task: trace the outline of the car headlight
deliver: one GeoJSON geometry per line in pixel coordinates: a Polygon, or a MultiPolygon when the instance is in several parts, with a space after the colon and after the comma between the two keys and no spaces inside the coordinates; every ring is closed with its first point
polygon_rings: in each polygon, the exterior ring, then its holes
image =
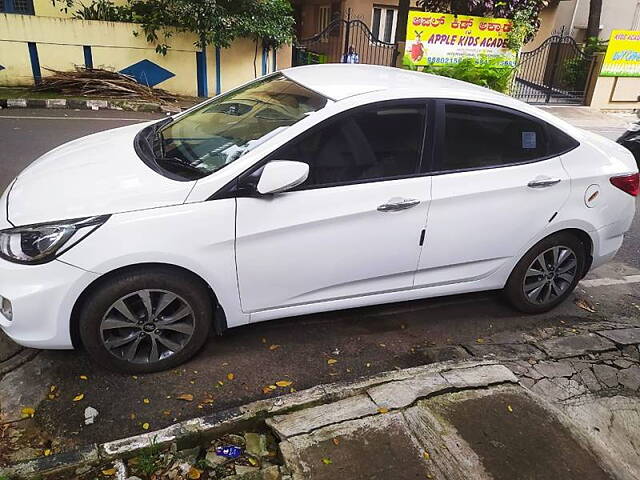
{"type": "Polygon", "coordinates": [[[11,262],[23,264],[42,264],[50,261],[70,248],[105,223],[110,216],[107,215],[25,226],[0,231],[0,257],[11,262]]]}

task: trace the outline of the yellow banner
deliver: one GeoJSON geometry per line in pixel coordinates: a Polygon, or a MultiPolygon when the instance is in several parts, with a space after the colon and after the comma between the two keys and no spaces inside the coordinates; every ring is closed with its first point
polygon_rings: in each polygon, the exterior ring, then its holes
{"type": "Polygon", "coordinates": [[[640,31],[618,30],[612,31],[600,76],[606,76],[640,77],[640,31]]]}
{"type": "Polygon", "coordinates": [[[445,65],[457,63],[463,59],[471,57],[479,61],[486,59],[499,58],[505,66],[515,66],[517,56],[515,52],[506,48],[507,34],[512,29],[512,22],[507,19],[470,16],[414,11],[410,11],[407,29],[406,48],[404,56],[404,64],[414,66],[427,65],[445,65]]]}

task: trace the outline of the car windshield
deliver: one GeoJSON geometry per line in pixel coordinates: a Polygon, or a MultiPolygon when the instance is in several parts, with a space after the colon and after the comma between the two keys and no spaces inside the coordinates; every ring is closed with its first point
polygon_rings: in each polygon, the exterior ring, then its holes
{"type": "Polygon", "coordinates": [[[160,130],[161,150],[161,158],[157,158],[158,163],[181,164],[191,170],[198,170],[204,176],[220,169],[236,160],[249,151],[305,117],[307,114],[323,109],[328,99],[294,82],[280,73],[258,81],[219,97],[180,117],[160,130]]]}

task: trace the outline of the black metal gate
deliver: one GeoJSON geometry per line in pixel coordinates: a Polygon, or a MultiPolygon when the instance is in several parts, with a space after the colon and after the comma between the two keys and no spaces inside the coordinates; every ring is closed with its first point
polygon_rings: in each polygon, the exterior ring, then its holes
{"type": "Polygon", "coordinates": [[[327,63],[359,63],[391,66],[395,65],[396,43],[388,43],[380,40],[374,35],[366,24],[360,20],[335,19],[321,32],[312,37],[297,41],[293,48],[293,66],[327,63]]]}
{"type": "Polygon", "coordinates": [[[572,37],[561,34],[550,37],[533,51],[521,53],[518,63],[511,92],[512,96],[529,103],[538,104],[550,103],[559,104],[584,104],[585,93],[594,69],[594,57],[585,53],[572,37]]]}

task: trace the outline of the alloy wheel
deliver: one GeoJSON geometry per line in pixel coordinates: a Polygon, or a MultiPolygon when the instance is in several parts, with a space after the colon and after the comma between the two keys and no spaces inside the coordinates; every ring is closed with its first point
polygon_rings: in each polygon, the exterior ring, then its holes
{"type": "Polygon", "coordinates": [[[187,301],[174,293],[163,290],[144,289],[124,296],[111,305],[102,319],[100,326],[100,333],[103,346],[116,358],[132,363],[143,364],[155,363],[170,357],[183,350],[192,338],[195,327],[194,311],[187,301]]]}
{"type": "Polygon", "coordinates": [[[536,257],[526,271],[523,286],[524,296],[532,303],[540,305],[551,303],[566,292],[571,286],[576,278],[578,262],[575,252],[571,248],[564,246],[555,246],[546,250],[536,257]]]}

